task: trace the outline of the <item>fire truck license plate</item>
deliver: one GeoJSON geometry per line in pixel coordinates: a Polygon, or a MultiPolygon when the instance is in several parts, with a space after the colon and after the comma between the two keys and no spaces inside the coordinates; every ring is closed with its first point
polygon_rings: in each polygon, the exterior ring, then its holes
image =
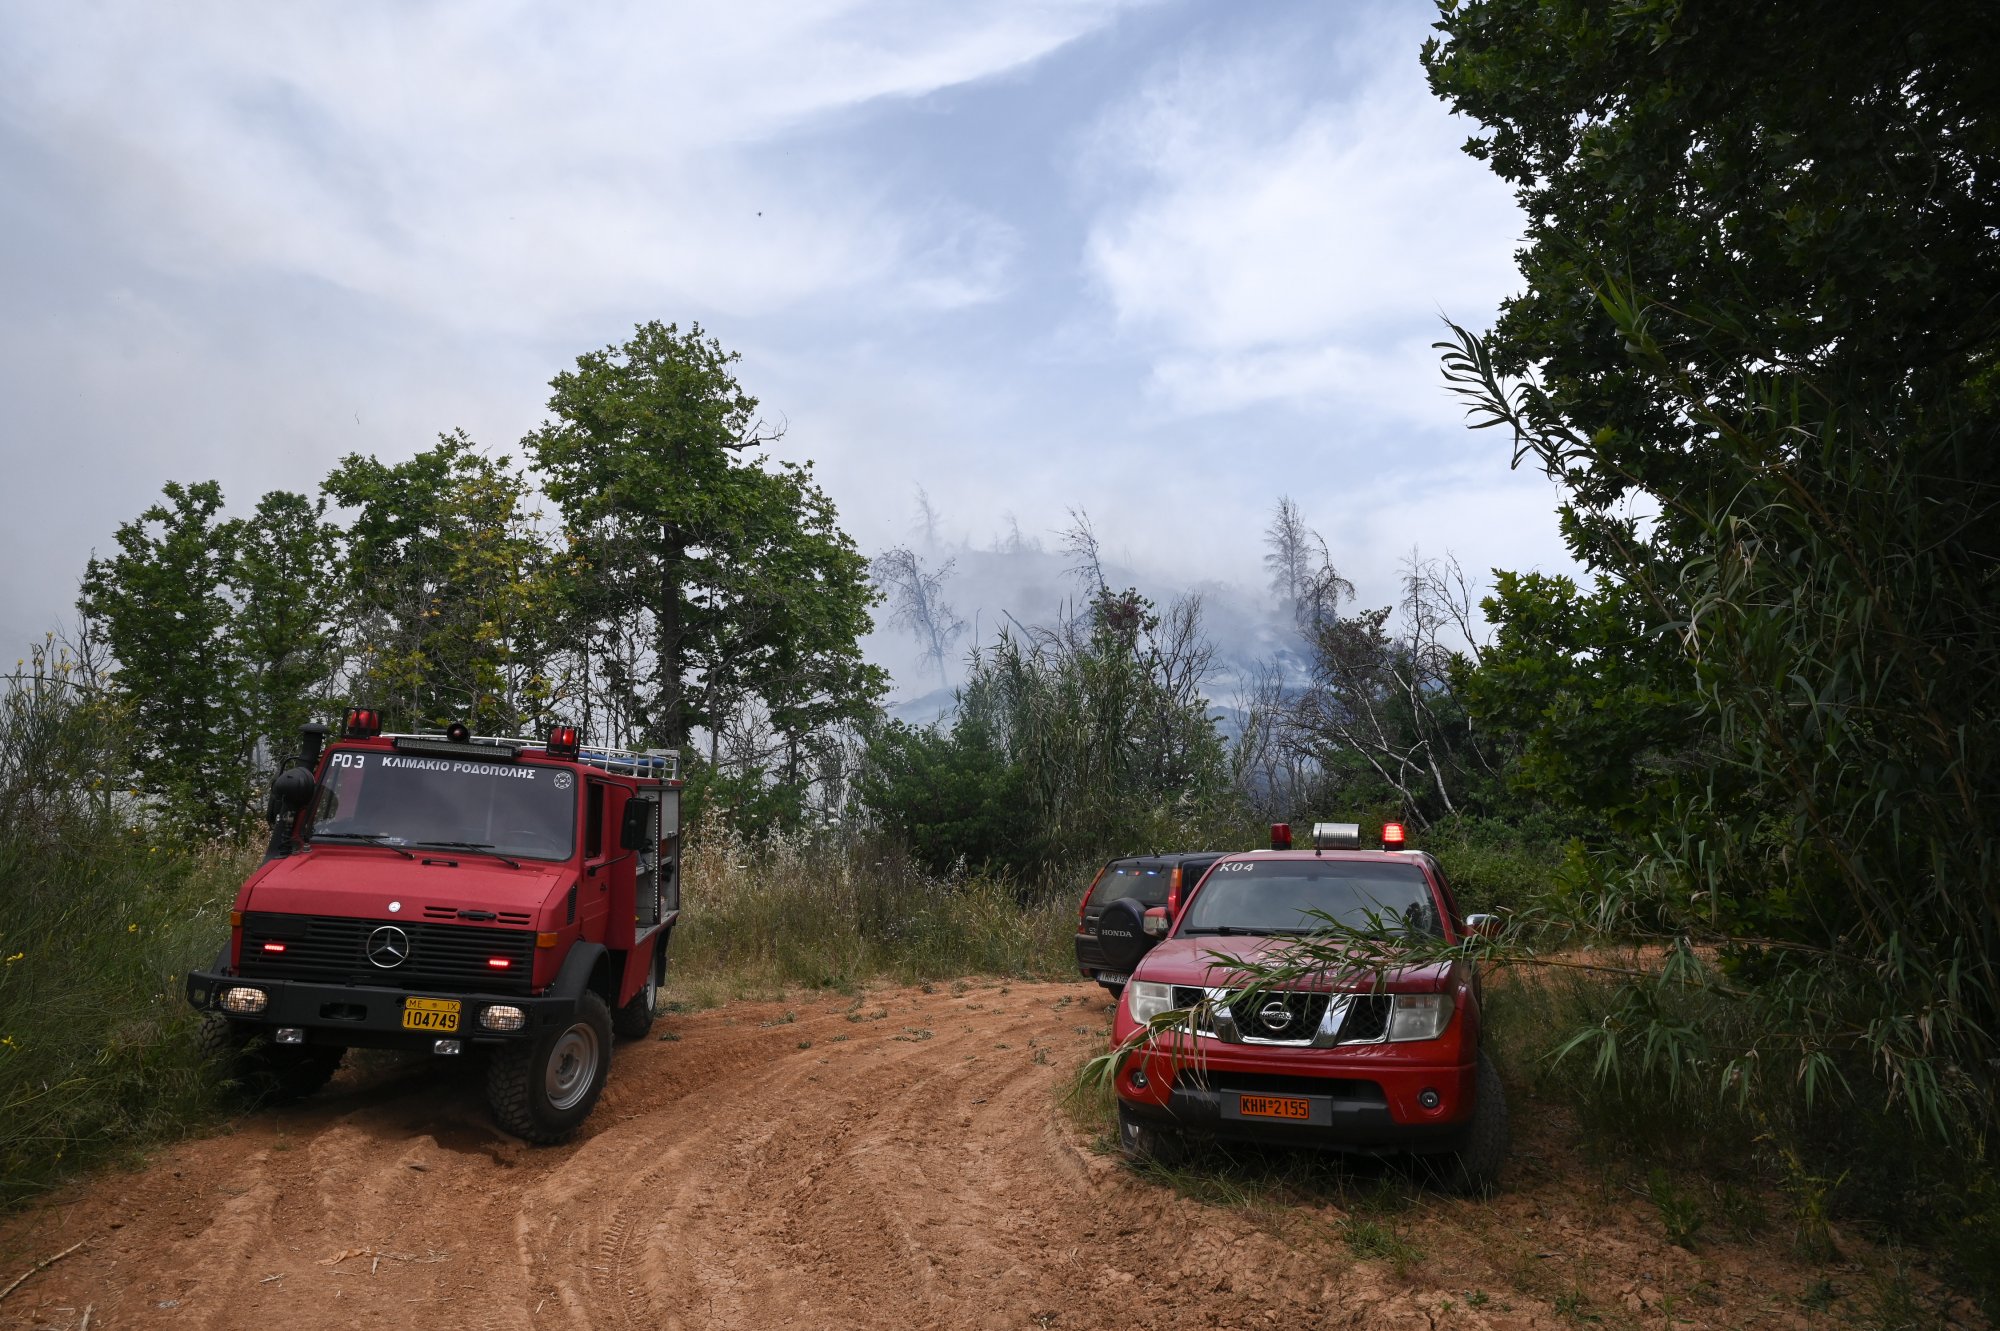
{"type": "Polygon", "coordinates": [[[1302,1098],[1243,1095],[1239,1098],[1239,1112],[1246,1117],[1270,1117],[1304,1122],[1310,1119],[1309,1101],[1302,1098]]]}
{"type": "Polygon", "coordinates": [[[450,1032],[458,1030],[461,1001],[411,997],[406,1000],[402,1024],[405,1029],[450,1032]]]}

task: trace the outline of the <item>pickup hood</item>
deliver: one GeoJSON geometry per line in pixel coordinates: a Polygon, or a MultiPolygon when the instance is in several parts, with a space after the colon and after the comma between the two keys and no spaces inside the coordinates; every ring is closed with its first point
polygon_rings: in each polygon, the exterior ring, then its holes
{"type": "Polygon", "coordinates": [[[476,909],[527,915],[533,925],[545,903],[576,880],[575,871],[570,865],[521,860],[519,869],[473,853],[418,852],[414,861],[380,848],[318,847],[268,864],[246,884],[237,906],[241,910],[388,919],[424,919],[426,908],[476,909]],[[400,910],[391,912],[390,902],[400,902],[400,910]]]}
{"type": "MultiPolygon", "coordinates": [[[[1239,958],[1252,964],[1281,962],[1296,939],[1289,936],[1206,935],[1165,939],[1146,955],[1133,974],[1132,980],[1205,987],[1239,987],[1247,981],[1225,958],[1239,958]]],[[[1389,968],[1382,974],[1382,988],[1389,992],[1424,993],[1449,989],[1457,962],[1438,962],[1389,968]]],[[[1339,990],[1370,990],[1376,987],[1374,974],[1359,965],[1349,968],[1336,967],[1293,984],[1289,988],[1339,990]]]]}

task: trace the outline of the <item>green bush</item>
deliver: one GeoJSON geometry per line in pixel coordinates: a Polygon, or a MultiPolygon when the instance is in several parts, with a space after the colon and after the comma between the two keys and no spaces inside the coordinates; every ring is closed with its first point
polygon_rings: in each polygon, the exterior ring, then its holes
{"type": "Polygon", "coordinates": [[[1624,980],[1608,972],[1657,965],[1657,957],[1599,945],[1567,956],[1606,968],[1606,974],[1525,966],[1489,983],[1485,1008],[1490,1046],[1511,1078],[1539,1099],[1564,1105],[1574,1114],[1588,1152],[1607,1169],[1633,1172],[1659,1207],[1665,1235],[1687,1247],[1705,1242],[1704,1215],[1723,1218],[1732,1229],[1759,1226],[1764,1218],[1740,1185],[1758,1179],[1784,1198],[1780,1224],[1801,1254],[1822,1261],[1835,1257],[1833,1221],[1939,1253],[1945,1277],[1993,1314],[2000,1313],[2000,1175],[1989,1143],[1971,1131],[1946,1138],[1911,1131],[1906,1111],[1887,1102],[1866,1067],[1830,1065],[1810,1101],[1787,1079],[1739,1082],[1737,1095],[1717,1096],[1712,1070],[1691,1061],[1748,1044],[1757,1008],[1711,990],[1624,980]],[[1647,1058],[1645,1042],[1622,1039],[1642,1026],[1678,1032],[1647,1058]],[[1604,1031],[1603,1038],[1579,1042],[1577,1032],[1604,1031]]]}
{"type": "Polygon", "coordinates": [[[11,1204],[48,1187],[76,1168],[179,1134],[209,1115],[217,1101],[192,1039],[193,1014],[181,997],[181,980],[191,965],[209,962],[228,933],[227,910],[257,850],[224,843],[196,843],[151,831],[137,798],[112,779],[121,753],[122,721],[94,693],[75,684],[66,662],[39,656],[0,693],[0,1007],[0,1204],[11,1204]]]}

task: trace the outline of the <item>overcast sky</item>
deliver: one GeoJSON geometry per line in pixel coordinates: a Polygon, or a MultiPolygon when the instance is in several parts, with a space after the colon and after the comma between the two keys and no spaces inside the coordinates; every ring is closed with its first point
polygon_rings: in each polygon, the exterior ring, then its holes
{"type": "Polygon", "coordinates": [[[1520,224],[1508,191],[1458,148],[1473,129],[1429,97],[1416,56],[1432,14],[1422,1],[736,0],[728,4],[90,4],[0,4],[0,429],[13,500],[0,533],[0,634],[21,644],[69,616],[82,563],[172,480],[219,479],[236,512],[270,488],[312,489],[342,454],[405,458],[455,426],[502,452],[541,420],[550,375],[646,319],[699,323],[741,354],[740,380],[790,426],[783,454],[811,460],[865,551],[909,538],[919,484],[941,513],[943,540],[985,546],[1013,526],[1043,537],[1085,507],[1111,555],[1157,588],[1198,583],[1261,590],[1261,533],[1279,493],[1296,499],[1368,604],[1389,601],[1397,561],[1414,545],[1486,567],[1567,569],[1546,479],[1508,470],[1504,439],[1465,430],[1429,350],[1445,316],[1482,328],[1518,281],[1511,259],[1520,224]]]}

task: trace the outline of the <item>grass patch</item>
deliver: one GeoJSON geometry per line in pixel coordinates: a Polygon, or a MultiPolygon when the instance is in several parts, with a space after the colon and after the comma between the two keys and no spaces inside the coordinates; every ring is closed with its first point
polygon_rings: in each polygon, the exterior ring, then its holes
{"type": "Polygon", "coordinates": [[[15,1205],[90,1164],[123,1157],[216,1119],[222,1107],[213,1077],[196,1054],[195,1015],[181,994],[187,971],[210,962],[228,935],[228,911],[241,880],[259,858],[256,847],[197,843],[122,827],[109,819],[42,837],[32,825],[0,828],[0,1200],[15,1205]]]}
{"type": "Polygon", "coordinates": [[[684,865],[684,916],[672,944],[672,985],[675,996],[699,1001],[719,993],[765,998],[799,989],[850,991],[874,979],[912,984],[947,981],[970,974],[1040,979],[1073,977],[1074,894],[1067,883],[1031,888],[980,876],[938,878],[892,846],[779,835],[753,843],[712,822],[690,849],[684,865]]]}

